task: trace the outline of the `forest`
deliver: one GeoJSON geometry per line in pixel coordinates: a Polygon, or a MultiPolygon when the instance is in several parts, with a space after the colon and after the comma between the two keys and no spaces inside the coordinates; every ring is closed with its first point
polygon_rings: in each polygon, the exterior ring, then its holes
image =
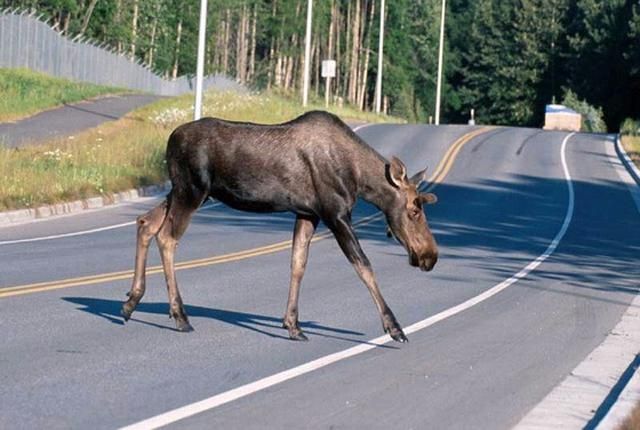
{"type": "MultiPolygon", "coordinates": [[[[562,101],[567,92],[602,110],[608,130],[615,132],[626,117],[640,119],[640,0],[448,0],[446,9],[444,75],[441,118],[443,123],[467,123],[470,109],[475,109],[476,122],[507,125],[538,126],[542,124],[545,104],[562,101]]],[[[194,73],[195,69],[200,2],[193,0],[34,0],[12,1],[0,0],[1,8],[34,10],[59,31],[73,37],[81,34],[98,43],[105,43],[117,52],[147,64],[157,73],[168,78],[194,73]]],[[[302,79],[307,0],[208,0],[206,73],[222,72],[253,88],[290,92],[300,90],[302,79]]],[[[434,113],[441,0],[386,0],[383,65],[383,105],[385,112],[417,122],[427,122],[434,113]]],[[[331,80],[332,103],[350,103],[364,110],[372,110],[377,66],[380,8],[380,0],[314,0],[313,7],[311,93],[323,98],[325,81],[320,75],[320,62],[326,59],[337,60],[336,78],[331,80]]]]}

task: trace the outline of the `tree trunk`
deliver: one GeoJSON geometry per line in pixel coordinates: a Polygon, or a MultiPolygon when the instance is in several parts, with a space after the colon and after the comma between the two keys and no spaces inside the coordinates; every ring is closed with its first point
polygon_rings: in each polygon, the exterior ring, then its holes
{"type": "Polygon", "coordinates": [[[63,17],[63,22],[62,33],[67,36],[69,27],[70,19],[70,14],[67,12],[66,12],[63,17]]]}
{"type": "MultiPolygon", "coordinates": [[[[291,67],[292,71],[291,76],[291,81],[290,88],[303,88],[304,72],[304,42],[299,42],[305,38],[300,38],[296,32],[293,37],[292,52],[300,52],[297,60],[294,58],[295,54],[292,54],[291,59],[291,67]],[[296,86],[296,76],[298,78],[296,86]]],[[[303,19],[306,23],[306,14],[301,15],[302,2],[298,1],[296,5],[296,23],[303,19]]]]}
{"type": "Polygon", "coordinates": [[[361,42],[360,38],[361,34],[361,0],[355,0],[354,22],[352,28],[353,34],[352,41],[351,58],[349,78],[348,97],[348,101],[353,104],[357,104],[357,98],[358,78],[361,42]]]}
{"type": "Polygon", "coordinates": [[[346,35],[344,54],[344,75],[343,90],[342,94],[344,98],[348,98],[349,81],[349,77],[351,60],[351,47],[353,43],[352,38],[352,31],[349,31],[352,20],[352,9],[353,1],[349,1],[347,8],[347,14],[343,24],[344,26],[344,31],[346,35]]]}
{"type": "Polygon", "coordinates": [[[251,36],[249,58],[249,70],[247,80],[251,82],[254,78],[255,72],[256,46],[256,38],[257,16],[257,4],[254,4],[253,11],[251,27],[251,36]]]}
{"type": "Polygon", "coordinates": [[[320,54],[319,37],[315,37],[312,46],[311,56],[315,61],[311,61],[311,76],[314,77],[314,92],[317,97],[319,93],[319,83],[321,79],[320,72],[320,54]]]}
{"type": "Polygon", "coordinates": [[[278,52],[275,68],[275,86],[279,88],[282,87],[283,83],[283,57],[278,52]]]}
{"type": "Polygon", "coordinates": [[[177,78],[179,63],[179,59],[180,47],[182,31],[182,18],[180,18],[177,25],[176,34],[175,46],[174,57],[174,62],[171,75],[172,79],[176,79],[177,78]]]}
{"type": "Polygon", "coordinates": [[[136,59],[135,58],[136,47],[137,29],[138,24],[139,4],[139,0],[134,0],[133,8],[133,12],[131,38],[131,43],[130,48],[131,46],[130,55],[132,60],[136,59]]]}
{"type": "Polygon", "coordinates": [[[81,28],[80,33],[83,34],[85,33],[97,2],[99,0],[91,0],[91,1],[84,16],[83,22],[81,28]]]}
{"type": "MultiPolygon", "coordinates": [[[[116,28],[120,26],[122,13],[122,0],[117,0],[116,3],[116,9],[114,23],[116,28]]],[[[123,48],[122,42],[120,38],[118,38],[116,45],[117,52],[119,55],[122,51],[122,46],[123,48]]]]}
{"type": "Polygon", "coordinates": [[[160,5],[158,2],[156,5],[156,10],[154,14],[153,21],[150,38],[150,44],[147,59],[147,63],[151,68],[153,65],[154,53],[157,27],[158,19],[160,5]]]}
{"type": "Polygon", "coordinates": [[[248,71],[249,49],[249,38],[250,34],[249,30],[250,26],[250,22],[249,9],[245,6],[243,7],[244,27],[242,37],[243,46],[242,47],[243,54],[242,57],[242,70],[243,82],[247,82],[248,71]]]}
{"type": "Polygon", "coordinates": [[[293,57],[291,56],[287,56],[287,68],[285,74],[285,90],[287,90],[294,87],[294,65],[295,61],[293,57]]]}
{"type": "MultiPolygon", "coordinates": [[[[274,79],[276,63],[275,62],[275,49],[276,37],[272,36],[270,42],[269,56],[268,60],[267,83],[267,89],[270,90],[273,84],[273,79],[274,79]]],[[[276,16],[277,4],[277,0],[274,0],[272,7],[272,18],[276,16]]],[[[273,21],[275,22],[275,18],[273,21]]]]}
{"type": "Polygon", "coordinates": [[[373,27],[373,21],[375,10],[375,1],[372,1],[371,4],[369,18],[367,28],[367,38],[365,52],[365,57],[360,80],[360,87],[358,97],[358,105],[361,110],[365,110],[365,96],[367,88],[368,70],[370,55],[371,49],[370,51],[372,33],[373,27]]]}
{"type": "Polygon", "coordinates": [[[223,42],[224,49],[222,65],[222,71],[225,75],[229,73],[229,53],[230,49],[229,45],[230,39],[230,26],[231,14],[230,9],[226,8],[226,13],[224,33],[224,44],[223,42]]]}
{"type": "Polygon", "coordinates": [[[244,25],[243,21],[244,17],[244,13],[241,13],[238,22],[236,36],[236,44],[235,67],[235,77],[238,82],[242,82],[241,68],[242,48],[242,34],[244,29],[244,25]]]}

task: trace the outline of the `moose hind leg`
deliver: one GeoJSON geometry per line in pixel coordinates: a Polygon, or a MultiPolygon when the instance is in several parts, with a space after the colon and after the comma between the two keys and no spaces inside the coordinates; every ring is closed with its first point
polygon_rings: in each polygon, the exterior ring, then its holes
{"type": "Polygon", "coordinates": [[[135,263],[134,277],[130,291],[127,294],[129,298],[122,306],[121,313],[126,322],[128,320],[142,298],[145,292],[145,279],[146,263],[149,245],[154,236],[158,233],[166,216],[167,210],[167,200],[137,219],[137,241],[135,263]]]}
{"type": "Polygon", "coordinates": [[[177,331],[188,332],[193,331],[193,327],[189,323],[178,288],[175,272],[174,260],[176,248],[179,240],[182,236],[190,221],[192,214],[199,206],[202,200],[201,198],[194,204],[186,204],[174,199],[170,204],[169,210],[166,219],[157,236],[157,240],[160,251],[167,286],[170,309],[170,317],[175,319],[177,331]]]}
{"type": "Polygon", "coordinates": [[[291,276],[289,293],[286,311],[283,321],[283,327],[287,329],[292,340],[297,340],[304,341],[309,340],[300,329],[298,319],[298,302],[300,286],[308,258],[308,252],[310,243],[318,223],[318,218],[312,218],[297,216],[294,229],[291,262],[291,276]]]}

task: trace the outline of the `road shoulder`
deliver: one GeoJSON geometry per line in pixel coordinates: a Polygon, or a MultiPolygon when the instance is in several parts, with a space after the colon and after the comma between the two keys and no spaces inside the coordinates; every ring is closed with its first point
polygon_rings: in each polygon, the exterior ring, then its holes
{"type": "MultiPolygon", "coordinates": [[[[580,429],[616,429],[629,414],[636,402],[640,400],[640,374],[638,370],[640,337],[640,295],[636,295],[619,322],[600,345],[513,428],[520,430],[529,430],[545,428],[580,429]]],[[[607,154],[620,179],[628,188],[640,215],[640,173],[630,160],[622,147],[618,136],[605,144],[607,154]]]]}

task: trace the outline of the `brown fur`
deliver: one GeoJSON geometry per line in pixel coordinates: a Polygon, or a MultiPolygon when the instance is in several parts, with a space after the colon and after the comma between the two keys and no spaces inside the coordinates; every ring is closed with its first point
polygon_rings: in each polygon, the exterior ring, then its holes
{"type": "Polygon", "coordinates": [[[122,314],[127,320],[144,294],[147,250],[152,238],[156,237],[160,248],[169,296],[170,312],[181,332],[193,330],[185,313],[175,277],[174,256],[176,245],[187,227],[193,213],[207,197],[212,197],[236,209],[257,212],[291,211],[296,214],[292,252],[290,290],[283,324],[292,339],[307,340],[298,324],[298,300],[300,285],[306,266],[310,241],[319,221],[323,221],[332,232],[341,248],[370,292],[382,319],[383,327],[396,341],[407,341],[404,333],[382,297],[369,261],[361,248],[351,223],[351,212],[359,196],[372,203],[385,214],[390,231],[408,251],[410,264],[425,270],[431,270],[437,261],[437,246],[428,226],[422,205],[436,201],[434,194],[420,194],[419,185],[424,178],[424,170],[408,180],[405,165],[394,156],[390,163],[363,141],[345,124],[335,116],[324,112],[310,112],[290,122],[274,125],[232,122],[211,118],[206,118],[180,126],[170,136],[167,148],[167,164],[173,187],[166,201],[138,219],[138,232],[135,273],[128,301],[123,305],[122,314]]]}

